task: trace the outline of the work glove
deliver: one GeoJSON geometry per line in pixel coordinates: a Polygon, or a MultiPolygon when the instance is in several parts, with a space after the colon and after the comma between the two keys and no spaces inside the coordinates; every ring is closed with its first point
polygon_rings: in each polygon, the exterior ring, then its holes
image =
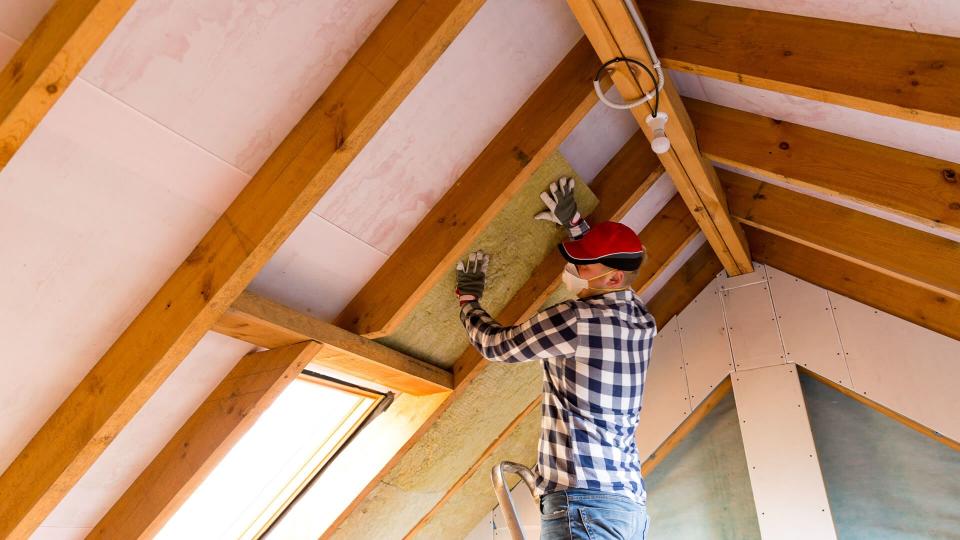
{"type": "Polygon", "coordinates": [[[537,214],[535,219],[553,222],[569,228],[579,223],[580,217],[574,196],[574,189],[575,179],[568,177],[562,177],[550,185],[548,190],[541,193],[540,197],[548,209],[537,214]]]}
{"type": "Polygon", "coordinates": [[[456,268],[457,272],[456,281],[456,294],[460,302],[461,306],[470,301],[476,301],[480,299],[484,291],[485,283],[485,276],[489,262],[489,255],[485,254],[480,250],[469,255],[466,261],[458,261],[456,268]]]}

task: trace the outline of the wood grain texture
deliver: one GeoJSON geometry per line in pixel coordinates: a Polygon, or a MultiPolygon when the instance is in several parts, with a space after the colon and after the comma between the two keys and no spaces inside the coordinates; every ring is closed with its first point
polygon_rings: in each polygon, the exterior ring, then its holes
{"type": "Polygon", "coordinates": [[[669,265],[696,237],[700,231],[695,220],[681,197],[677,194],[669,201],[664,206],[638,235],[648,252],[647,259],[640,268],[633,287],[638,293],[642,293],[650,285],[667,269],[669,265]]]}
{"type": "Polygon", "coordinates": [[[726,190],[731,212],[742,223],[777,235],[924,288],[960,301],[960,243],[801,194],[728,171],[719,171],[721,180],[726,190]]]}
{"type": "Polygon", "coordinates": [[[453,378],[450,372],[399,352],[378,343],[249,292],[244,292],[211,329],[220,333],[267,348],[278,347],[311,339],[325,345],[314,361],[335,370],[389,387],[399,392],[422,395],[452,390],[453,378]]]}
{"type": "Polygon", "coordinates": [[[728,374],[692,412],[657,448],[644,462],[641,466],[642,475],[645,477],[651,474],[656,467],[663,462],[666,458],[700,423],[732,390],[732,383],[728,374]]]}
{"type": "Polygon", "coordinates": [[[955,339],[960,339],[960,301],[928,290],[877,271],[864,267],[761,230],[747,227],[747,235],[757,261],[769,265],[826,289],[955,339]]]}
{"type": "Polygon", "coordinates": [[[960,233],[960,164],[950,162],[826,132],[696,100],[686,99],[687,108],[694,122],[702,151],[716,162],[784,181],[829,196],[861,204],[898,215],[922,225],[960,233]]]}
{"type": "MultiPolygon", "coordinates": [[[[596,177],[590,187],[600,201],[589,220],[595,222],[621,219],[663,173],[663,169],[643,136],[638,134],[630,139],[596,177]]],[[[393,458],[338,517],[321,538],[328,538],[346,518],[415,444],[428,433],[431,427],[486,366],[486,362],[473,348],[468,348],[454,364],[454,389],[393,458]]],[[[566,262],[558,251],[553,251],[538,266],[497,318],[509,324],[516,324],[532,316],[560,284],[560,276],[566,262]]]]}
{"type": "Polygon", "coordinates": [[[939,443],[943,444],[952,450],[960,452],[960,442],[954,440],[872,400],[859,393],[801,366],[797,366],[799,373],[806,375],[855,400],[862,404],[939,443]]]}
{"type": "MultiPolygon", "coordinates": [[[[701,155],[692,124],[679,95],[665,73],[665,84],[660,94],[659,109],[669,117],[665,130],[671,144],[670,149],[659,156],[664,166],[719,259],[731,276],[752,272],[752,266],[748,247],[740,225],[731,218],[713,165],[701,155]]],[[[605,61],[619,57],[633,58],[649,66],[652,62],[641,37],[624,3],[619,0],[568,0],[568,4],[600,58],[605,61]]],[[[626,101],[632,101],[654,88],[653,82],[645,77],[641,78],[622,63],[614,65],[612,76],[615,85],[626,101]]],[[[653,111],[653,101],[629,110],[648,138],[652,140],[652,134],[644,119],[653,111]]]]}
{"type": "Polygon", "coordinates": [[[960,130],[960,101],[956,97],[956,89],[960,83],[960,39],[912,32],[685,0],[639,0],[638,5],[647,21],[652,41],[666,67],[751,86],[836,104],[894,117],[960,130]]]}
{"type": "Polygon", "coordinates": [[[30,535],[202,337],[209,330],[316,203],[480,7],[482,0],[399,0],[321,96],[184,261],[0,477],[0,537],[24,538],[30,535]]]}
{"type": "Polygon", "coordinates": [[[133,4],[134,0],[58,0],[51,8],[0,73],[0,170],[6,166],[20,147],[68,87],[133,4]]]}
{"type": "Polygon", "coordinates": [[[572,49],[416,227],[344,309],[335,321],[337,325],[371,338],[381,337],[394,331],[403,319],[449,270],[484,229],[544,161],[560,144],[597,101],[591,82],[599,64],[588,43],[583,38],[572,49]]]}
{"type": "Polygon", "coordinates": [[[242,358],[190,417],[88,535],[87,539],[128,539],[151,538],[155,535],[278,396],[322,349],[322,345],[310,340],[276,349],[248,354],[242,358]]]}
{"type": "Polygon", "coordinates": [[[708,245],[705,244],[693,254],[690,258],[667,282],[653,299],[648,304],[648,308],[657,321],[658,328],[662,329],[673,317],[681,312],[716,276],[723,269],[717,258],[708,245]]]}

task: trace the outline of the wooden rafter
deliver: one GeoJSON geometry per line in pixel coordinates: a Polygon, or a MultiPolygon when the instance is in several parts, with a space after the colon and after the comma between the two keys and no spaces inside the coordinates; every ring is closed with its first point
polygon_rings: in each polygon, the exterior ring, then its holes
{"type": "Polygon", "coordinates": [[[88,535],[87,539],[128,539],[151,538],[155,535],[274,400],[324,347],[311,340],[271,350],[251,353],[242,358],[224,379],[210,394],[88,535]]]}
{"type": "Polygon", "coordinates": [[[960,340],[960,301],[948,297],[877,271],[758,229],[747,227],[747,235],[757,261],[781,270],[804,280],[952,338],[960,340]]]}
{"type": "Polygon", "coordinates": [[[788,239],[924,288],[959,301],[960,299],[960,243],[801,194],[728,171],[720,171],[720,177],[726,191],[732,215],[742,223],[788,239]]]}
{"type": "Polygon", "coordinates": [[[315,358],[314,362],[346,374],[372,381],[400,392],[421,395],[447,391],[453,388],[452,374],[448,371],[394,350],[378,343],[249,292],[244,292],[213,327],[214,331],[267,348],[273,348],[312,339],[326,346],[315,358]]]}
{"type": "Polygon", "coordinates": [[[0,73],[0,169],[4,168],[54,104],[61,96],[132,5],[135,0],[58,0],[51,8],[0,73]]]}
{"type": "MultiPolygon", "coordinates": [[[[659,111],[668,114],[666,133],[671,143],[670,150],[659,156],[665,167],[727,272],[732,276],[753,271],[749,251],[741,227],[729,215],[723,193],[712,164],[701,156],[690,119],[678,94],[665,73],[665,83],[659,101],[659,111]]],[[[620,0],[568,0],[568,4],[600,58],[605,61],[620,57],[627,57],[651,66],[652,62],[638,30],[625,4],[620,0]]],[[[616,65],[612,78],[620,93],[627,101],[634,100],[653,88],[653,82],[645,80],[642,84],[636,73],[621,63],[616,65]]],[[[648,137],[653,138],[645,119],[653,110],[653,101],[630,110],[648,137]]]]}
{"type": "Polygon", "coordinates": [[[480,0],[399,0],[310,110],[285,139],[169,279],[3,473],[0,484],[0,537],[25,538],[40,524],[206,332],[210,329],[404,98],[484,2],[480,0]]]}
{"type": "Polygon", "coordinates": [[[581,39],[431,210],[334,321],[339,326],[369,337],[380,337],[393,331],[423,297],[432,289],[531,175],[559,145],[596,102],[591,80],[599,65],[587,41],[581,39]]]}
{"type": "Polygon", "coordinates": [[[682,198],[678,194],[665,204],[638,236],[644,244],[649,257],[640,269],[633,286],[638,293],[645,291],[668,267],[696,237],[700,231],[697,224],[682,198]]]}
{"type": "MultiPolygon", "coordinates": [[[[641,134],[631,138],[598,175],[591,185],[592,190],[600,201],[590,218],[597,221],[621,219],[663,173],[663,169],[641,134]]],[[[329,537],[400,460],[428,431],[455,399],[460,396],[487,364],[473,349],[469,347],[454,364],[454,390],[392,459],[367,485],[354,500],[328,528],[322,538],[329,537]]],[[[521,287],[498,316],[499,320],[515,324],[537,311],[548,297],[560,285],[561,273],[566,261],[556,252],[552,252],[546,259],[539,264],[525,284],[521,287]]]]}
{"type": "Polygon", "coordinates": [[[884,115],[960,130],[960,100],[956,100],[956,89],[960,83],[960,39],[908,31],[891,29],[685,0],[639,0],[638,4],[649,25],[652,41],[667,67],[755,87],[841,105],[884,115]]]}
{"type": "Polygon", "coordinates": [[[918,224],[960,233],[960,164],[921,155],[700,101],[686,99],[686,104],[695,125],[702,151],[714,161],[768,177],[781,180],[818,193],[892,213],[918,224]]]}

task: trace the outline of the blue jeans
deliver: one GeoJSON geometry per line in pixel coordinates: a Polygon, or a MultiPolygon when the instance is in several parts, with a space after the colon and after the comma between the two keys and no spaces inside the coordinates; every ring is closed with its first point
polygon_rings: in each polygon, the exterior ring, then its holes
{"type": "Polygon", "coordinates": [[[541,520],[541,540],[645,540],[649,521],[645,505],[638,504],[626,496],[589,489],[571,489],[545,494],[540,500],[541,520]]]}

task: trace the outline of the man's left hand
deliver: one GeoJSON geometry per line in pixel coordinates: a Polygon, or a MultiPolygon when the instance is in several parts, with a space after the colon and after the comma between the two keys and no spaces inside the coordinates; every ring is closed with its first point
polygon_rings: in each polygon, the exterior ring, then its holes
{"type": "Polygon", "coordinates": [[[484,291],[485,285],[485,278],[489,262],[489,255],[485,254],[480,250],[469,255],[466,261],[459,261],[456,267],[457,273],[456,279],[457,283],[456,293],[461,305],[471,301],[476,301],[480,299],[484,291]]]}

